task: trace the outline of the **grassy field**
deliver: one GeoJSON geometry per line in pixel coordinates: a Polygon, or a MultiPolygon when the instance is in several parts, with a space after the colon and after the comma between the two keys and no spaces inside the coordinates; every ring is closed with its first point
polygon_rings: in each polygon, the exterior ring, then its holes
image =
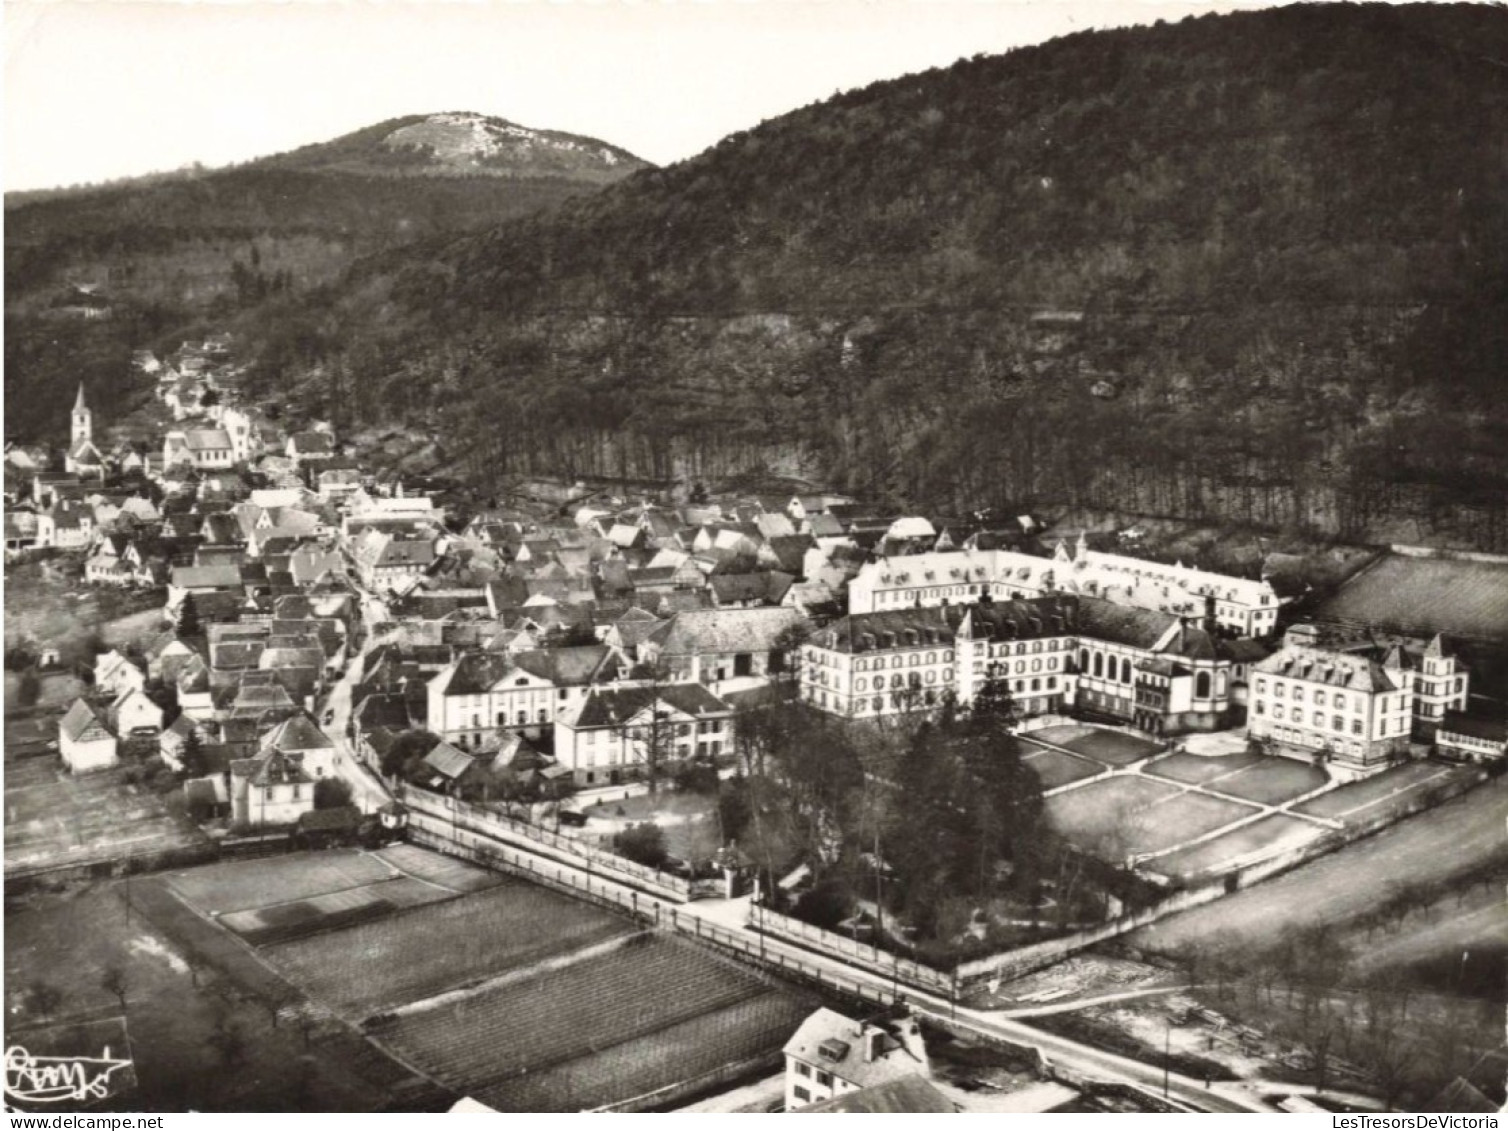
{"type": "Polygon", "coordinates": [[[1060,743],[1065,748],[1112,766],[1123,766],[1148,758],[1164,748],[1158,744],[1116,731],[1096,729],[1085,735],[1060,743]]]}
{"type": "Polygon", "coordinates": [[[1025,764],[1035,772],[1044,790],[1049,790],[1102,773],[1104,768],[1101,764],[1076,756],[1045,748],[1034,747],[1024,742],[1027,752],[1024,757],[1025,764]]]}
{"type": "Polygon", "coordinates": [[[1392,808],[1412,803],[1416,794],[1423,789],[1435,788],[1456,778],[1469,775],[1472,771],[1435,762],[1407,762],[1370,778],[1341,787],[1294,807],[1296,812],[1314,816],[1336,818],[1349,822],[1369,820],[1392,808]]]}
{"type": "Polygon", "coordinates": [[[1165,855],[1147,863],[1148,869],[1178,880],[1193,882],[1224,872],[1258,854],[1268,855],[1311,842],[1327,831],[1309,822],[1279,814],[1274,814],[1239,829],[1194,846],[1165,855]]]}
{"type": "Polygon", "coordinates": [[[1143,815],[1154,804],[1177,795],[1178,788],[1135,776],[1117,776],[1053,796],[1046,801],[1047,812],[1055,828],[1074,843],[1089,847],[1105,835],[1117,832],[1130,833],[1143,824],[1143,815]]]}
{"type": "Polygon", "coordinates": [[[1140,815],[1135,837],[1131,841],[1131,852],[1136,854],[1159,852],[1252,815],[1254,810],[1246,805],[1198,793],[1184,793],[1157,804],[1149,811],[1140,815]]]}
{"type": "MultiPolygon", "coordinates": [[[[141,911],[144,881],[132,881],[134,909],[128,916],[123,884],[98,885],[8,904],[5,919],[5,978],[8,1033],[50,1023],[68,1033],[77,1021],[122,1014],[118,1000],[100,984],[105,969],[117,965],[126,976],[126,1017],[137,1087],[126,1103],[135,1111],[367,1111],[382,1108],[396,1088],[427,1086],[347,1031],[318,1031],[309,1049],[293,1025],[273,1027],[270,1014],[238,985],[209,968],[193,974],[182,945],[141,911]],[[62,1003],[52,1019],[30,1015],[23,1003],[24,990],[36,980],[50,981],[62,991],[62,1003]],[[211,1039],[217,1030],[232,1030],[242,1038],[234,1065],[228,1064],[211,1039]]],[[[100,1049],[75,1048],[77,1055],[99,1055],[100,1049]]],[[[223,940],[231,937],[206,926],[223,940]]]]}
{"type": "Polygon", "coordinates": [[[1178,914],[1127,936],[1129,946],[1169,953],[1184,945],[1206,943],[1218,936],[1228,937],[1237,945],[1262,946],[1276,941],[1286,932],[1313,925],[1346,924],[1381,904],[1396,883],[1443,884],[1499,850],[1504,839],[1504,816],[1508,811],[1508,781],[1500,779],[1284,874],[1206,906],[1178,914]]]}
{"type": "Polygon", "coordinates": [[[631,924],[609,913],[532,885],[510,882],[448,902],[265,949],[262,955],[294,983],[341,1015],[355,1020],[556,955],[627,933],[631,924]]]}
{"type": "Polygon", "coordinates": [[[407,876],[399,875],[376,883],[255,909],[233,912],[219,917],[219,922],[255,946],[267,946],[382,918],[401,910],[457,898],[456,893],[407,876]]]}
{"type": "Polygon", "coordinates": [[[1508,565],[1443,559],[1423,559],[1388,555],[1350,580],[1316,613],[1318,619],[1365,623],[1394,629],[1428,633],[1439,632],[1508,642],[1508,565]]]}
{"type": "Polygon", "coordinates": [[[1206,786],[1213,791],[1266,805],[1278,805],[1322,787],[1330,780],[1328,774],[1323,770],[1293,759],[1277,757],[1271,757],[1227,777],[1222,777],[1206,786]]]}
{"type": "MultiPolygon", "coordinates": [[[[723,1012],[772,994],[761,980],[681,940],[660,936],[532,978],[511,982],[455,1002],[404,1016],[377,1031],[378,1039],[458,1091],[505,1097],[511,1085],[580,1061],[586,1065],[617,1048],[632,1061],[643,1061],[633,1072],[604,1073],[605,1080],[638,1095],[685,1078],[691,1065],[673,1055],[674,1049],[696,1049],[705,1060],[721,1063],[749,1054],[748,1033],[742,1024],[724,1024],[723,1012]],[[674,987],[674,992],[624,992],[625,987],[674,987]],[[686,1026],[676,1039],[667,1037],[677,1026],[686,1026]]],[[[560,1091],[531,1086],[527,1109],[548,1111],[600,1106],[629,1096],[588,1093],[567,1075],[556,1076],[560,1091]]],[[[760,1042],[773,1052],[799,1023],[800,1012],[791,1009],[760,1042]]]]}
{"type": "Polygon", "coordinates": [[[1242,753],[1226,756],[1204,756],[1186,753],[1175,753],[1154,760],[1141,772],[1185,784],[1200,784],[1235,773],[1261,761],[1265,755],[1243,751],[1242,753]]]}
{"type": "Polygon", "coordinates": [[[503,1111],[571,1111],[622,1103],[665,1086],[671,1081],[696,1078],[728,1064],[766,1055],[778,1060],[778,1051],[814,1007],[794,996],[769,991],[720,1009],[538,1072],[530,1072],[481,1091],[483,1101],[503,1111]]]}
{"type": "Polygon", "coordinates": [[[86,586],[76,575],[83,557],[51,559],[52,570],[45,569],[40,561],[7,566],[4,585],[5,635],[7,646],[24,640],[58,647],[66,664],[86,659],[90,637],[96,633],[109,645],[145,640],[159,631],[162,624],[163,592],[144,593],[86,586]]]}
{"type": "Polygon", "coordinates": [[[366,886],[387,879],[394,871],[378,857],[352,849],[347,849],[220,863],[175,874],[169,879],[175,893],[204,914],[217,914],[254,909],[366,886]]]}
{"type": "Polygon", "coordinates": [[[74,776],[63,770],[58,754],[49,752],[13,758],[8,737],[5,767],[5,868],[8,875],[54,865],[88,863],[156,853],[203,843],[203,835],[187,820],[170,814],[157,794],[126,781],[123,767],[74,776]]]}
{"type": "Polygon", "coordinates": [[[373,854],[388,864],[409,875],[458,893],[488,890],[504,882],[503,877],[456,858],[441,855],[413,845],[399,843],[380,850],[373,854]]]}

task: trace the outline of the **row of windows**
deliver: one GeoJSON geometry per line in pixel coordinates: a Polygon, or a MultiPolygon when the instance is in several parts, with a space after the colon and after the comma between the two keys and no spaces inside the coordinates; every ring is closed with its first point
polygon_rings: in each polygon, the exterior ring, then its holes
{"type": "MultiPolygon", "coordinates": [[[[1346,730],[1346,719],[1339,715],[1331,716],[1331,727],[1335,732],[1342,733],[1346,730]]],[[[1325,716],[1323,711],[1315,710],[1312,715],[1311,727],[1323,729],[1325,725],[1325,716]]],[[[1351,732],[1356,735],[1364,734],[1363,723],[1359,717],[1351,721],[1351,732]]],[[[1282,704],[1275,704],[1272,709],[1272,717],[1276,720],[1284,720],[1285,710],[1282,704]]],[[[1303,724],[1303,712],[1301,708],[1293,707],[1288,717],[1298,723],[1303,724]]],[[[1255,713],[1260,716],[1266,714],[1264,702],[1259,700],[1255,705],[1255,713]]]]}

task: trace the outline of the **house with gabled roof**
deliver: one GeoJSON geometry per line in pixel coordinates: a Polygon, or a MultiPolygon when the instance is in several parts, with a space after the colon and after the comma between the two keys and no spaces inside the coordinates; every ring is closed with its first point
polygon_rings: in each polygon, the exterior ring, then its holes
{"type": "Polygon", "coordinates": [[[144,688],[147,676],[136,663],[117,650],[111,650],[96,656],[93,671],[95,688],[101,693],[114,697],[127,690],[144,688]]]}
{"type": "Polygon", "coordinates": [[[235,461],[234,447],[230,438],[222,428],[187,428],[168,432],[164,441],[163,458],[166,468],[183,462],[200,470],[232,467],[235,461]]]}
{"type": "Polygon", "coordinates": [[[639,647],[639,659],[663,665],[673,678],[712,684],[747,677],[763,679],[778,671],[784,660],[783,635],[804,621],[793,608],[782,607],[713,609],[678,612],[667,623],[648,637],[639,647]]]}
{"type": "Polygon", "coordinates": [[[828,1008],[820,1008],[804,1021],[783,1048],[786,1062],[786,1106],[788,1111],[919,1076],[925,1079],[931,1076],[930,1061],[919,1025],[913,1016],[886,1024],[853,1020],[828,1008]]]}
{"type": "Polygon", "coordinates": [[[731,750],[733,707],[698,683],[663,683],[619,688],[591,688],[579,704],[566,710],[557,720],[555,728],[555,757],[558,764],[572,773],[577,784],[585,786],[631,780],[642,775],[651,752],[658,749],[660,773],[668,773],[676,763],[694,759],[721,759],[731,750]]]}
{"type": "Polygon", "coordinates": [[[94,705],[82,698],[75,701],[59,721],[59,750],[64,764],[72,774],[107,768],[118,764],[117,740],[105,717],[94,705]]]}
{"type": "Polygon", "coordinates": [[[263,750],[275,749],[298,764],[308,776],[316,780],[336,775],[339,752],[336,742],[324,732],[308,711],[299,711],[278,723],[262,737],[261,746],[263,750]]]}
{"type": "Polygon", "coordinates": [[[144,690],[137,688],[126,688],[112,702],[109,712],[117,734],[127,736],[156,735],[161,731],[164,714],[163,709],[147,695],[144,690]]]}
{"type": "Polygon", "coordinates": [[[231,791],[232,819],[238,828],[251,828],[295,825],[302,815],[314,811],[314,780],[293,760],[274,747],[268,747],[251,758],[231,762],[231,791]]]}
{"type": "Polygon", "coordinates": [[[518,652],[474,651],[464,653],[428,682],[427,726],[446,740],[466,749],[475,749],[498,729],[536,736],[549,733],[561,711],[579,703],[591,687],[621,683],[634,677],[632,660],[617,650],[604,645],[588,645],[518,652]]]}

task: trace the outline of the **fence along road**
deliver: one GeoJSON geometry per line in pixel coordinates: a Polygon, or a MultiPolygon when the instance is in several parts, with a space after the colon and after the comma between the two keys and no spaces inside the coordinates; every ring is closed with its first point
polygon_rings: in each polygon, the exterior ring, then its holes
{"type": "MultiPolygon", "coordinates": [[[[711,914],[720,902],[682,904],[666,901],[560,859],[550,859],[495,839],[482,830],[462,828],[426,812],[410,810],[410,833],[416,843],[522,876],[574,895],[622,910],[648,922],[730,952],[768,970],[877,1003],[904,1002],[914,1010],[979,1034],[1036,1048],[1047,1062],[1083,1078],[1127,1082],[1161,1095],[1165,1077],[1164,1068],[1110,1053],[983,1011],[961,1008],[941,994],[901,985],[896,980],[752,930],[747,926],[731,927],[714,920],[711,914]]],[[[1233,1086],[1208,1087],[1202,1082],[1170,1071],[1166,1076],[1168,1098],[1190,1108],[1210,1112],[1274,1112],[1278,1110],[1233,1086]]]]}

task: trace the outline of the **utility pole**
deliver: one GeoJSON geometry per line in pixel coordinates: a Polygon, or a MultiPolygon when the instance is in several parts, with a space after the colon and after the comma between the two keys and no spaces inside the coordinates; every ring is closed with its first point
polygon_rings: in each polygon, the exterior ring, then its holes
{"type": "Polygon", "coordinates": [[[1167,1021],[1165,1027],[1164,1085],[1164,1095],[1165,1099],[1169,1098],[1170,1072],[1170,1055],[1171,1021],[1167,1021]]]}

